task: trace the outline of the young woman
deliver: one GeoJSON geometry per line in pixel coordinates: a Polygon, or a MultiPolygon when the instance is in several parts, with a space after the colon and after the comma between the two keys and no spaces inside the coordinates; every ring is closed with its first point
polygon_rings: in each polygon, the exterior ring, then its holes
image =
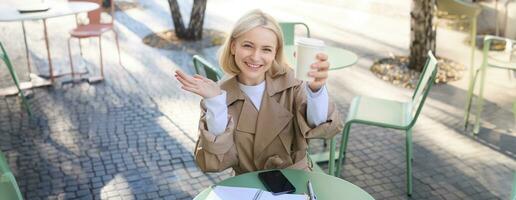
{"type": "Polygon", "coordinates": [[[202,112],[199,124],[199,136],[195,150],[195,158],[198,165],[204,172],[218,172],[232,167],[236,174],[259,170],[289,168],[312,170],[307,158],[307,138],[331,138],[342,130],[342,122],[333,103],[329,102],[328,93],[325,85],[328,74],[329,63],[325,54],[321,53],[317,55],[317,62],[311,65],[312,70],[308,75],[314,79],[308,83],[295,79],[293,71],[285,61],[283,54],[283,37],[278,23],[269,15],[259,10],[254,10],[239,19],[221,50],[219,61],[224,71],[232,77],[218,85],[214,82],[199,75],[190,76],[178,70],[175,76],[182,85],[182,89],[202,96],[201,107],[202,112]]]}

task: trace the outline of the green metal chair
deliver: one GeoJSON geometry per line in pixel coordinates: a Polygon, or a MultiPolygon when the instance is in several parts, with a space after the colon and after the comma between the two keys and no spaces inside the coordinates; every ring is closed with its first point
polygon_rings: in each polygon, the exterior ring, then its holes
{"type": "Polygon", "coordinates": [[[23,198],[20,191],[17,183],[14,176],[10,170],[10,169],[2,152],[0,152],[0,199],[17,200],[23,200],[23,198]]]}
{"type": "Polygon", "coordinates": [[[224,74],[219,68],[214,66],[207,61],[205,59],[198,55],[194,55],[193,58],[193,63],[197,74],[202,74],[203,70],[207,78],[215,82],[216,82],[221,79],[224,75],[224,74]]]}
{"type": "Polygon", "coordinates": [[[31,111],[28,103],[25,97],[23,90],[21,90],[18,77],[17,76],[5,49],[4,48],[1,42],[0,43],[0,49],[1,47],[0,57],[7,67],[12,78],[19,93],[20,98],[21,96],[22,102],[26,110],[30,117],[31,115],[31,111]]]}
{"type": "Polygon", "coordinates": [[[282,30],[284,39],[284,44],[287,45],[294,45],[295,27],[296,25],[300,25],[305,27],[306,29],[306,36],[309,37],[310,37],[310,32],[309,28],[305,23],[299,22],[279,22],[279,24],[282,30]]]}
{"type": "Polygon", "coordinates": [[[407,193],[410,197],[412,193],[412,128],[416,122],[424,104],[427,96],[435,80],[437,69],[437,60],[429,50],[427,61],[416,88],[410,102],[401,102],[377,98],[362,96],[358,96],[354,98],[351,104],[344,128],[340,147],[337,167],[336,176],[340,175],[340,170],[342,163],[345,159],[349,133],[351,129],[352,124],[360,124],[376,126],[406,131],[406,165],[407,193]]]}
{"type": "Polygon", "coordinates": [[[486,76],[486,69],[490,67],[510,70],[516,72],[516,56],[513,54],[516,54],[516,40],[513,40],[501,37],[488,35],[484,38],[483,53],[483,60],[481,66],[475,70],[470,70],[475,73],[470,79],[469,83],[467,100],[466,104],[464,120],[464,126],[467,130],[472,103],[473,96],[475,88],[476,80],[480,74],[480,85],[478,93],[478,101],[476,110],[474,126],[473,131],[475,134],[479,132],[480,126],[480,117],[483,107],[483,98],[484,84],[486,76]],[[493,58],[489,55],[489,51],[494,41],[505,41],[506,45],[506,53],[510,55],[507,60],[502,60],[493,58]]]}
{"type": "MultiPolygon", "coordinates": [[[[470,63],[470,67],[474,67],[474,56],[476,43],[477,23],[477,18],[481,12],[481,7],[475,4],[466,2],[459,0],[436,0],[436,8],[437,10],[436,15],[438,18],[442,18],[442,16],[453,16],[454,19],[460,21],[467,21],[470,25],[470,34],[471,42],[470,40],[471,50],[470,63]]],[[[473,76],[473,72],[470,71],[470,77],[473,76]]]]}

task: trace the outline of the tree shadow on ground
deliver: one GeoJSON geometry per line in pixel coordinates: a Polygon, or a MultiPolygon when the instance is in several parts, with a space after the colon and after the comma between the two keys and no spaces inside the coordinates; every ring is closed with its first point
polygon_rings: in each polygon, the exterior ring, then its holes
{"type": "MultiPolygon", "coordinates": [[[[19,119],[9,113],[1,112],[3,123],[10,123],[9,130],[2,132],[3,137],[8,134],[9,141],[1,148],[6,154],[25,198],[29,199],[42,198],[65,198],[63,199],[135,196],[139,198],[167,198],[188,199],[196,195],[196,192],[220,180],[219,176],[206,176],[197,169],[191,153],[193,149],[191,142],[180,130],[165,119],[155,105],[148,105],[140,94],[124,92],[107,82],[91,85],[86,83],[72,84],[45,89],[36,89],[34,98],[30,100],[37,123],[32,127],[26,126],[27,116],[24,115],[19,119]]],[[[13,111],[22,111],[19,104],[9,104],[13,111]]]]}

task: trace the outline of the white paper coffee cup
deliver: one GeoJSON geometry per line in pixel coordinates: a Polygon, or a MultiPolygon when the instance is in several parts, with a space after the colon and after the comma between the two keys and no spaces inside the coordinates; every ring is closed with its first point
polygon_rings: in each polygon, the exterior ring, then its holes
{"type": "Polygon", "coordinates": [[[295,42],[296,50],[296,55],[295,74],[297,79],[307,81],[309,81],[313,79],[307,75],[311,70],[311,65],[317,61],[316,56],[319,52],[320,53],[324,52],[325,46],[324,41],[316,39],[310,38],[300,37],[296,37],[295,42]]]}

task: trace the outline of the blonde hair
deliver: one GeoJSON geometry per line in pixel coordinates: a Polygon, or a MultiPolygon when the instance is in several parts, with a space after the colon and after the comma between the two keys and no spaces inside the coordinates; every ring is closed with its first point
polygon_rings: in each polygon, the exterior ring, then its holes
{"type": "Polygon", "coordinates": [[[272,66],[269,70],[271,70],[273,77],[279,72],[280,73],[285,71],[284,67],[288,65],[284,57],[283,52],[283,35],[280,27],[276,20],[271,16],[258,9],[251,11],[243,16],[237,21],[228,38],[227,38],[219,52],[219,64],[225,72],[231,75],[237,75],[241,72],[235,61],[234,55],[231,52],[231,46],[232,42],[245,33],[249,31],[254,28],[259,27],[265,28],[270,30],[276,35],[277,39],[277,44],[275,60],[273,61],[272,66]]]}

